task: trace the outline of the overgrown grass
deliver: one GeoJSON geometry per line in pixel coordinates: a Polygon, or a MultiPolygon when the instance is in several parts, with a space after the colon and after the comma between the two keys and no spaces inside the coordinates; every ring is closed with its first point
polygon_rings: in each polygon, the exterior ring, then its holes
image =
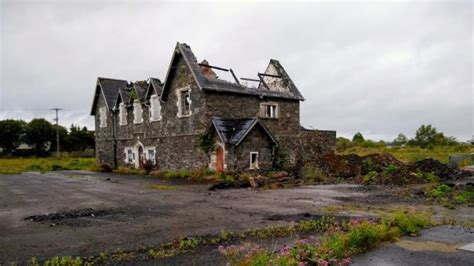
{"type": "Polygon", "coordinates": [[[418,234],[421,229],[429,227],[433,224],[428,214],[411,211],[398,211],[390,215],[384,217],[378,222],[366,219],[354,219],[347,223],[340,224],[336,223],[326,229],[322,236],[318,237],[311,236],[309,238],[297,240],[293,246],[289,247],[285,245],[277,253],[258,246],[246,244],[239,246],[220,247],[219,249],[222,254],[228,258],[231,265],[348,265],[351,263],[351,256],[365,252],[383,242],[393,241],[405,234],[418,234]]]}
{"type": "Polygon", "coordinates": [[[456,186],[452,187],[445,184],[434,183],[429,186],[425,187],[424,191],[425,197],[426,197],[433,202],[441,204],[446,207],[452,209],[456,208],[456,205],[461,204],[474,204],[474,188],[467,186],[456,186]]]}
{"type": "Polygon", "coordinates": [[[384,147],[353,147],[338,153],[343,154],[349,154],[354,153],[363,156],[370,154],[377,153],[388,153],[392,154],[395,158],[403,162],[407,163],[411,163],[420,160],[428,158],[432,158],[438,160],[443,163],[447,163],[450,155],[459,155],[468,154],[474,152],[473,146],[442,146],[440,147],[435,147],[432,149],[427,149],[412,147],[394,147],[390,148],[384,147]]]}
{"type": "Polygon", "coordinates": [[[0,158],[0,174],[17,174],[28,171],[36,171],[41,172],[63,170],[93,170],[96,166],[96,162],[95,158],[70,158],[68,157],[59,159],[54,157],[50,157],[46,158],[0,158]]]}

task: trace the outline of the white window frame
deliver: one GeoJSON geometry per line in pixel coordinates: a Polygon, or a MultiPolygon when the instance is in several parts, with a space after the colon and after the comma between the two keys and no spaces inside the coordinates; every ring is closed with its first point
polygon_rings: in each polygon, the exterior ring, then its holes
{"type": "Polygon", "coordinates": [[[177,116],[178,118],[189,117],[192,115],[192,106],[191,91],[192,91],[190,86],[189,86],[179,89],[178,88],[176,92],[177,96],[177,103],[178,111],[177,116]],[[189,113],[185,115],[183,115],[182,104],[183,99],[181,99],[182,92],[185,92],[183,91],[188,91],[190,97],[189,98],[189,113]]]}
{"type": "Polygon", "coordinates": [[[147,160],[151,160],[154,166],[155,164],[156,166],[156,148],[154,147],[145,147],[145,149],[143,149],[147,152],[144,152],[145,156],[145,157],[147,160]],[[154,154],[153,158],[150,158],[150,151],[153,151],[153,156],[154,154]]]}
{"type": "Polygon", "coordinates": [[[264,118],[273,119],[278,119],[279,115],[279,107],[278,103],[270,102],[266,103],[261,103],[260,106],[260,117],[264,118]],[[269,107],[270,109],[270,114],[267,113],[269,107]]]}
{"type": "Polygon", "coordinates": [[[122,126],[127,125],[127,120],[128,112],[125,104],[123,102],[119,104],[119,125],[122,126]]]}
{"type": "Polygon", "coordinates": [[[126,147],[124,148],[125,158],[125,163],[128,164],[134,164],[135,160],[134,155],[134,149],[131,147],[126,147]]]}
{"type": "Polygon", "coordinates": [[[249,169],[259,169],[259,152],[250,152],[250,156],[249,160],[250,164],[249,169]],[[254,165],[252,163],[252,156],[255,155],[256,155],[256,164],[254,168],[254,165]]]}
{"type": "Polygon", "coordinates": [[[143,123],[143,108],[139,100],[135,100],[133,106],[134,120],[134,124],[139,124],[143,123]]]}
{"type": "Polygon", "coordinates": [[[99,122],[100,128],[104,128],[107,127],[107,108],[105,107],[101,107],[99,110],[99,122]]]}
{"type": "Polygon", "coordinates": [[[149,111],[150,115],[150,122],[159,121],[162,119],[161,110],[161,104],[159,96],[157,94],[153,94],[150,98],[150,107],[149,111]]]}

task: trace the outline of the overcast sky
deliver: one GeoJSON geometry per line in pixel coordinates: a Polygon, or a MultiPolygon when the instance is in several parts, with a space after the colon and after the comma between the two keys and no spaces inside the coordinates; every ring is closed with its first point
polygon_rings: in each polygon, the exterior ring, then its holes
{"type": "Polygon", "coordinates": [[[255,77],[257,72],[263,72],[270,58],[279,59],[306,99],[301,105],[301,122],[306,127],[336,130],[339,136],[351,136],[359,130],[368,138],[392,140],[400,131],[411,137],[421,124],[431,124],[447,134],[462,140],[470,139],[473,134],[474,115],[473,104],[473,5],[471,1],[445,1],[429,2],[411,1],[284,3],[164,3],[144,1],[137,3],[109,1],[1,1],[0,45],[1,51],[0,119],[44,117],[51,120],[55,114],[49,108],[58,107],[63,108],[60,119],[62,124],[68,126],[73,123],[93,128],[93,119],[89,114],[97,76],[134,80],[142,80],[152,76],[163,80],[176,42],[185,42],[190,45],[199,60],[206,59],[213,65],[233,68],[238,76],[255,77]]]}

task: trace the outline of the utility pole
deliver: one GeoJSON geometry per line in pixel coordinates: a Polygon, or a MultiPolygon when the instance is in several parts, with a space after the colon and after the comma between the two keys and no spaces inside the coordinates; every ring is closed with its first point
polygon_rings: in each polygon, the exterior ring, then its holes
{"type": "Polygon", "coordinates": [[[56,123],[56,134],[57,150],[57,155],[58,159],[60,157],[59,134],[59,124],[58,126],[59,118],[58,114],[60,109],[61,108],[53,108],[50,110],[54,110],[56,114],[56,118],[54,120],[56,123]]]}

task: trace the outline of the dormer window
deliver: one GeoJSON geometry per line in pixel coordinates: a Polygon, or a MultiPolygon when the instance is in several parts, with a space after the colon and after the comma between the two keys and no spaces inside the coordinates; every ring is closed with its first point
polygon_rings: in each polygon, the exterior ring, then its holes
{"type": "Polygon", "coordinates": [[[99,111],[99,123],[101,128],[103,128],[107,127],[107,111],[106,107],[101,107],[99,111]]]}
{"type": "Polygon", "coordinates": [[[120,103],[119,108],[119,125],[124,126],[122,125],[127,125],[127,109],[124,103],[120,103]]]}
{"type": "Polygon", "coordinates": [[[177,92],[178,103],[178,117],[186,117],[191,115],[191,106],[192,102],[191,97],[191,90],[188,86],[188,88],[179,89],[177,92]]]}
{"type": "Polygon", "coordinates": [[[161,120],[161,106],[159,96],[156,94],[155,94],[150,97],[150,121],[157,121],[161,120]]]}
{"type": "Polygon", "coordinates": [[[275,119],[278,118],[278,104],[274,103],[262,103],[260,106],[260,117],[267,118],[271,118],[275,119]]]}
{"type": "Polygon", "coordinates": [[[139,124],[143,122],[143,112],[141,103],[137,100],[136,99],[133,105],[134,111],[133,110],[134,116],[134,124],[139,124]]]}

